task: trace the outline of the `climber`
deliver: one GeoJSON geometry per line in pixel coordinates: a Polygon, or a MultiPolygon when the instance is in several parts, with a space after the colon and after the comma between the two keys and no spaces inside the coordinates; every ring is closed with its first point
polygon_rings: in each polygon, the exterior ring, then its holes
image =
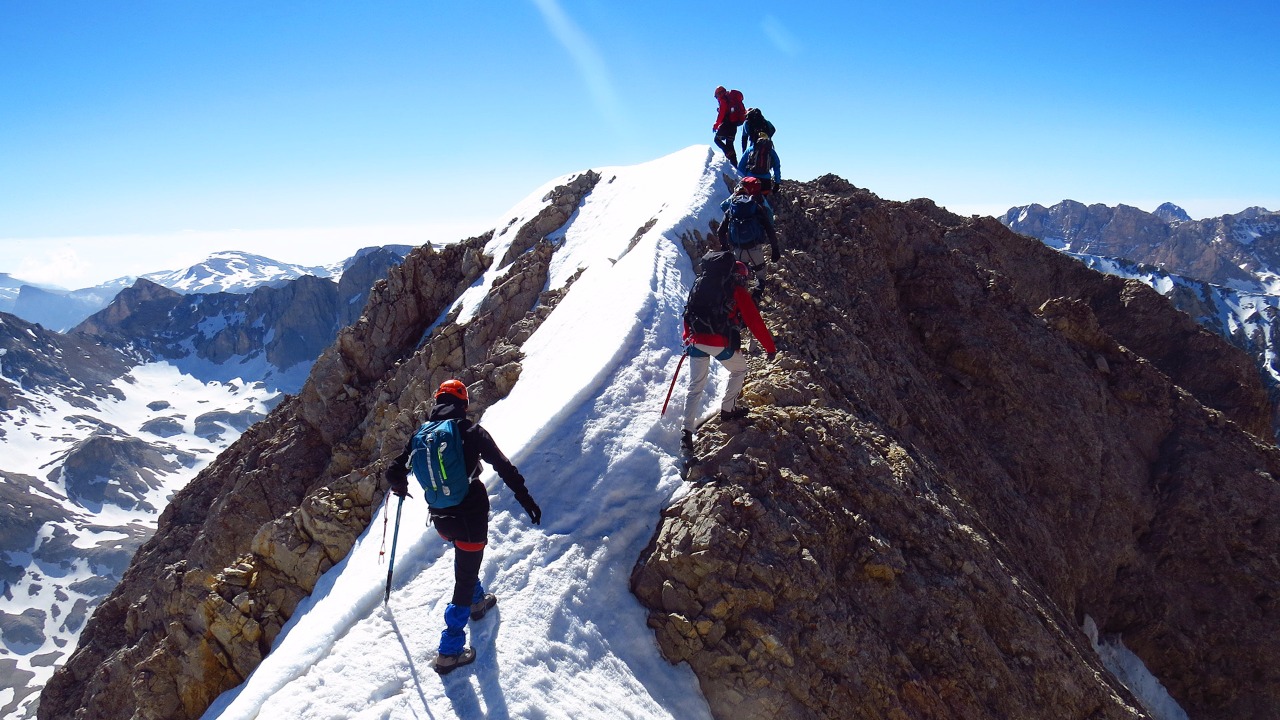
{"type": "Polygon", "coordinates": [[[729,162],[736,166],[738,162],[735,146],[736,135],[738,127],[746,120],[746,110],[743,104],[743,94],[737,90],[727,90],[722,86],[718,86],[715,90],[715,96],[719,103],[718,114],[712,130],[716,132],[714,140],[716,145],[722,149],[729,162]]]}
{"type": "Polygon", "coordinates": [[[760,179],[762,186],[762,194],[768,194],[779,187],[781,182],[780,161],[772,142],[767,133],[759,132],[750,151],[743,155],[736,167],[744,177],[754,177],[760,179]]]}
{"type": "Polygon", "coordinates": [[[444,612],[446,629],[442,633],[434,669],[441,675],[474,661],[476,653],[472,647],[465,647],[467,620],[480,620],[496,603],[496,596],[485,592],[479,580],[479,572],[486,542],[490,507],[488,493],[480,477],[482,459],[490,463],[535,525],[540,524],[541,511],[527,489],[523,477],[497,446],[487,430],[465,418],[470,396],[466,387],[460,380],[452,379],[443,382],[436,391],[428,419],[409,441],[400,455],[385,473],[391,492],[401,497],[408,494],[408,471],[411,463],[416,477],[427,498],[430,518],[440,536],[454,545],[454,586],[451,601],[444,612]],[[436,487],[436,475],[450,475],[444,471],[452,463],[458,463],[460,488],[449,497],[449,479],[442,480],[445,487],[436,487]],[[423,439],[432,428],[461,441],[453,442],[451,455],[448,442],[439,446],[439,455],[429,450],[436,448],[423,439]]]}
{"type": "Polygon", "coordinates": [[[759,302],[766,284],[763,244],[767,239],[770,249],[769,261],[777,263],[780,256],[778,240],[773,221],[773,210],[762,191],[762,182],[754,176],[747,176],[740,182],[733,195],[720,205],[726,213],[716,232],[722,247],[735,253],[736,258],[752,270],[756,282],[751,292],[753,299],[759,302]]]}
{"type": "Polygon", "coordinates": [[[759,108],[749,108],[746,113],[741,143],[742,152],[746,152],[748,144],[754,145],[758,139],[760,134],[764,133],[768,138],[772,139],[776,131],[775,126],[765,118],[759,108]]]}
{"type": "Polygon", "coordinates": [[[700,273],[691,290],[685,311],[683,337],[690,363],[690,380],[686,399],[681,441],[682,452],[689,457],[693,452],[693,433],[702,396],[709,376],[710,358],[714,357],[730,372],[719,415],[721,422],[743,419],[749,411],[737,405],[745,377],[747,361],[740,351],[741,328],[745,325],[764,348],[770,362],[776,357],[776,346],[745,286],[748,268],[726,251],[711,251],[702,257],[700,273]]]}

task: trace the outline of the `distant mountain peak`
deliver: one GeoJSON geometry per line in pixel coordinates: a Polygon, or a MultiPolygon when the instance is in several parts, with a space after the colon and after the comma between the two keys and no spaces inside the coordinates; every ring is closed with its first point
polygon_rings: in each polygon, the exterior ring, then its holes
{"type": "Polygon", "coordinates": [[[1166,202],[1157,207],[1153,214],[1165,222],[1172,223],[1190,222],[1192,219],[1182,207],[1170,202],[1166,202]]]}

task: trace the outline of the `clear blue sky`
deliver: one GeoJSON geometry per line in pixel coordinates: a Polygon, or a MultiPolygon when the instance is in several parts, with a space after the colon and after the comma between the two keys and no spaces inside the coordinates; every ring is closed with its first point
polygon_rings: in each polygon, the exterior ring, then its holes
{"type": "MultiPolygon", "coordinates": [[[[126,236],[113,255],[156,260],[142,239],[195,230],[188,245],[230,229],[366,228],[371,243],[405,229],[491,220],[546,179],[588,167],[644,162],[697,143],[711,143],[715,85],[738,88],[776,124],[784,177],[806,180],[832,172],[891,200],[928,197],[957,212],[997,214],[1014,205],[1072,200],[1153,208],[1167,199],[1199,218],[1259,205],[1280,210],[1280,52],[1273,38],[1280,14],[1273,2],[881,2],[715,3],[542,0],[472,3],[383,0],[376,2],[6,0],[0,4],[0,273],[31,267],[31,247],[50,253],[67,237],[126,236]]],[[[295,263],[338,259],[342,253],[316,259],[296,234],[274,257],[295,263]]]]}

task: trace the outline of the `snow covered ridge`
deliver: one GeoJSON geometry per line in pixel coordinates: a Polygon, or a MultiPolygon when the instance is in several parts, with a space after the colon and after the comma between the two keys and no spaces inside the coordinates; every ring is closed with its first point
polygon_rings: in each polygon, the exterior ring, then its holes
{"type": "MultiPolygon", "coordinates": [[[[185,717],[204,708],[231,679],[186,675],[183,668],[213,661],[247,677],[271,644],[296,681],[309,684],[323,675],[295,676],[336,661],[349,675],[354,652],[372,670],[366,646],[323,652],[333,641],[368,637],[352,627],[285,630],[281,623],[328,622],[335,610],[350,623],[369,623],[393,662],[400,644],[384,642],[392,628],[377,611],[381,584],[362,584],[359,573],[386,575],[373,541],[350,553],[381,504],[380,457],[396,454],[438,381],[454,373],[474,386],[472,409],[527,476],[539,478],[533,491],[558,506],[559,517],[538,529],[512,525],[511,498],[495,497],[493,553],[502,553],[486,572],[504,572],[494,627],[506,616],[526,619],[510,629],[529,639],[502,643],[503,661],[531,668],[547,657],[531,638],[557,635],[551,628],[568,622],[599,661],[567,673],[555,694],[563,711],[583,716],[708,717],[692,676],[659,657],[624,579],[663,502],[680,483],[673,466],[655,486],[652,469],[664,456],[649,442],[633,442],[658,429],[656,377],[680,347],[676,320],[690,277],[680,238],[706,228],[727,193],[720,165],[702,145],[642,166],[598,169],[550,182],[514,208],[489,235],[435,252],[416,250],[375,291],[363,318],[317,361],[305,387],[222,455],[174,500],[174,516],[195,517],[198,502],[221,532],[220,544],[182,542],[190,533],[162,524],[152,554],[186,558],[181,570],[135,559],[136,586],[121,585],[105,603],[133,617],[131,634],[99,628],[95,641],[126,642],[145,657],[158,642],[179,643],[182,653],[147,665],[152,681],[127,692],[137,704],[166,717],[185,717]],[[219,646],[190,647],[164,608],[181,607],[193,639],[230,630],[218,618],[244,617],[259,639],[232,631],[219,646]],[[296,499],[246,507],[241,496],[209,497],[210,487],[264,487],[296,499]],[[154,589],[198,582],[214,587],[212,595],[174,597],[154,589]],[[541,602],[568,587],[585,603],[578,609],[541,602]],[[583,423],[603,393],[617,409],[583,423]],[[269,456],[275,472],[251,460],[269,456]],[[243,531],[240,541],[227,536],[229,526],[243,531]],[[308,580],[339,560],[336,571],[308,580]],[[308,657],[301,665],[289,660],[297,651],[308,657]],[[332,593],[335,603],[312,609],[332,593]],[[590,504],[562,500],[591,497],[590,504]],[[328,590],[343,577],[343,590],[328,590]]],[[[402,630],[431,621],[441,578],[452,576],[451,561],[422,521],[423,508],[405,507],[393,601],[402,630]]],[[[315,694],[268,689],[283,680],[278,666],[259,672],[268,690],[250,686],[226,716],[301,717],[300,703],[339,716],[370,708],[368,693],[315,694]]],[[[60,672],[43,693],[42,712],[102,705],[92,694],[113,689],[69,686],[60,672]]],[[[504,696],[512,717],[527,716],[546,704],[544,683],[532,671],[504,696]]],[[[390,698],[386,679],[366,688],[390,703],[416,703],[414,691],[390,698]]],[[[106,622],[123,616],[100,611],[90,623],[106,622]]]]}
{"type": "Polygon", "coordinates": [[[698,439],[708,458],[704,485],[684,485],[677,469],[678,421],[657,414],[680,354],[680,312],[693,277],[685,248],[699,247],[727,192],[724,160],[703,145],[640,166],[579,172],[539,188],[482,236],[439,251],[416,250],[372,292],[365,315],[320,356],[302,390],[249,430],[174,498],[154,539],[89,623],[80,652],[45,686],[43,716],[206,718],[711,717],[927,717],[954,706],[972,717],[1033,717],[1047,712],[1130,719],[1137,705],[1104,670],[1074,618],[1089,612],[1103,632],[1160,664],[1157,676],[1176,697],[1220,704],[1280,695],[1249,675],[1276,656],[1254,606],[1277,531],[1261,517],[1276,498],[1260,467],[1280,475],[1280,459],[1195,399],[1201,391],[1160,345],[1134,352],[1151,328],[1192,332],[1213,347],[1197,359],[1221,377],[1215,358],[1238,355],[1146,289],[1095,273],[987,219],[959,219],[925,201],[889,203],[832,176],[787,185],[777,210],[786,241],[766,319],[791,345],[773,362],[752,358],[751,424],[705,426],[698,439]],[[468,382],[479,419],[521,470],[544,511],[542,526],[530,527],[511,495],[490,475],[493,511],[482,581],[500,597],[496,608],[470,631],[476,664],[442,680],[429,671],[452,576],[452,554],[427,525],[420,497],[404,502],[390,602],[383,608],[383,527],[390,533],[397,503],[383,503],[381,472],[413,428],[438,381],[454,374],[468,382]],[[1200,620],[1184,597],[1211,584],[1231,609],[1200,620]],[[1118,297],[1130,289],[1145,311],[1135,323],[1118,297]],[[1223,695],[1197,698],[1197,678],[1211,676],[1223,695]],[[1220,472],[1234,492],[1214,494],[1220,472]],[[1166,474],[1152,482],[1153,455],[1166,474]]]}

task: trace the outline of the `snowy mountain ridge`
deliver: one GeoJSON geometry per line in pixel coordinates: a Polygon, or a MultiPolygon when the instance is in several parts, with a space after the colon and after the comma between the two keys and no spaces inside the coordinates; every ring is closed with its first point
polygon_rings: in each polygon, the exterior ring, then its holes
{"type": "Polygon", "coordinates": [[[345,271],[373,251],[393,252],[403,256],[411,246],[389,245],[381,248],[363,248],[348,258],[328,265],[310,266],[282,262],[249,252],[237,251],[216,252],[201,262],[183,269],[148,272],[139,276],[124,276],[93,287],[69,291],[43,286],[36,286],[6,275],[0,286],[0,312],[10,312],[30,322],[35,322],[56,330],[65,332],[108,305],[118,293],[143,279],[183,294],[250,293],[259,287],[279,287],[289,281],[308,276],[339,282],[345,271]]]}
{"type": "MultiPolygon", "coordinates": [[[[321,355],[300,393],[275,408],[180,491],[124,581],[90,619],[76,653],[43,691],[41,718],[79,711],[93,718],[409,717],[906,717],[1035,717],[1045,712],[1110,718],[1179,717],[1177,703],[1137,697],[1100,664],[1122,642],[1190,708],[1246,715],[1278,695],[1275,683],[1250,675],[1278,654],[1250,608],[1274,573],[1265,564],[1276,533],[1258,514],[1275,503],[1280,457],[1256,438],[1269,427],[1261,385],[1237,352],[1175,311],[1151,289],[1096,273],[988,219],[962,219],[923,201],[889,203],[832,176],[788,185],[775,202],[786,250],[763,314],[787,345],[777,359],[749,358],[749,423],[708,422],[696,435],[701,462],[682,483],[677,457],[678,419],[658,413],[681,354],[680,310],[733,173],[715,151],[700,145],[644,165],[576,173],[538,189],[486,234],[440,251],[418,249],[375,286],[364,315],[321,355]],[[537,528],[489,472],[493,511],[482,579],[499,606],[471,629],[478,662],[441,680],[429,672],[452,574],[452,554],[426,524],[420,498],[404,501],[390,604],[380,604],[396,501],[385,498],[381,471],[402,446],[441,379],[456,375],[470,386],[475,416],[520,468],[544,512],[537,528]],[[1220,614],[1195,616],[1211,571],[1220,614]]],[[[714,412],[714,390],[698,411],[714,412]]]]}

